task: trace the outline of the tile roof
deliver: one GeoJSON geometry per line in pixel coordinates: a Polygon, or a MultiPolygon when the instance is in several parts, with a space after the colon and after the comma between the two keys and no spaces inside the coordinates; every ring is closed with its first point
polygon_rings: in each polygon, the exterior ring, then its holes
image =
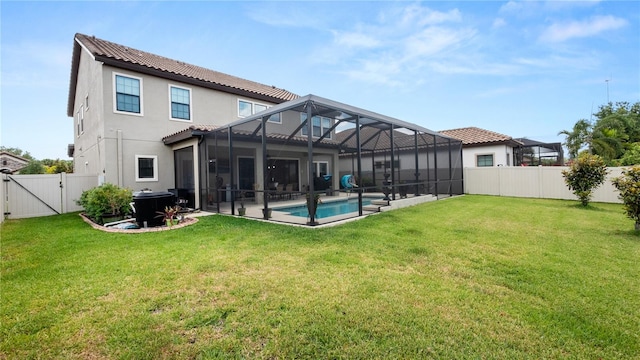
{"type": "MultiPolygon", "coordinates": [[[[184,129],[166,136],[162,139],[165,144],[173,144],[191,137],[195,135],[201,135],[211,133],[217,130],[219,130],[226,135],[227,126],[202,125],[194,124],[184,129]]],[[[306,136],[292,136],[284,134],[274,133],[269,133],[266,137],[269,139],[306,144],[308,140],[306,136]]],[[[244,130],[233,130],[233,135],[248,136],[253,136],[253,139],[260,139],[262,135],[253,135],[252,132],[244,130]]],[[[338,145],[338,142],[330,139],[323,139],[320,145],[329,146],[333,146],[338,145]]]]}
{"type": "Polygon", "coordinates": [[[299,96],[284,89],[255,82],[180,61],[171,59],[143,51],[90,36],[77,33],[74,39],[74,52],[72,62],[72,67],[68,113],[72,113],[75,94],[75,85],[79,62],[80,49],[79,44],[90,52],[97,61],[101,61],[109,65],[128,69],[140,72],[206,87],[276,103],[286,102],[299,96]]]}
{"type": "Polygon", "coordinates": [[[441,134],[461,140],[464,146],[483,145],[506,143],[521,144],[510,136],[487,130],[475,127],[466,127],[463,128],[439,131],[441,134]]]}

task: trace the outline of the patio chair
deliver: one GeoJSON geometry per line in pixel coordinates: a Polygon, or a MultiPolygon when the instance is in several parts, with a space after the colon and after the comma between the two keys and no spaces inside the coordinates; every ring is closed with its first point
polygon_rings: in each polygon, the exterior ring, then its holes
{"type": "Polygon", "coordinates": [[[285,185],[283,184],[278,184],[276,188],[276,194],[275,194],[278,198],[282,200],[284,198],[285,192],[284,194],[285,189],[285,185]]]}
{"type": "Polygon", "coordinates": [[[293,191],[293,183],[289,183],[291,184],[287,184],[285,190],[285,195],[289,198],[287,199],[292,199],[293,191]]]}
{"type": "Polygon", "coordinates": [[[290,196],[295,199],[297,199],[297,198],[300,194],[299,190],[298,183],[292,183],[291,186],[291,191],[290,196]]]}

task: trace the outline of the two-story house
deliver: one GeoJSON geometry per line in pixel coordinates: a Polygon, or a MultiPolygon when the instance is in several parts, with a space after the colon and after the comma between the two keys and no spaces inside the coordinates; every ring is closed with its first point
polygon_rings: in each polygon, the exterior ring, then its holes
{"type": "MultiPolygon", "coordinates": [[[[267,202],[273,191],[313,191],[321,186],[340,187],[340,154],[355,153],[357,162],[361,163],[363,150],[393,153],[394,139],[372,149],[371,137],[363,137],[368,131],[377,134],[391,134],[399,130],[413,134],[416,140],[409,145],[415,157],[412,174],[434,172],[433,151],[449,149],[441,146],[429,147],[428,143],[445,144],[448,138],[420,126],[313,95],[299,96],[286,90],[250,81],[85,35],[75,34],[67,114],[75,121],[74,144],[69,145],[69,153],[74,157],[74,172],[98,174],[101,182],[109,182],[137,190],[147,188],[156,191],[174,189],[185,194],[191,208],[214,209],[223,201],[234,201],[236,195],[242,193],[267,207],[267,202]],[[336,138],[337,128],[351,128],[354,140],[336,138]]],[[[462,164],[454,153],[455,160],[445,164],[462,164]]]]}
{"type": "MultiPolygon", "coordinates": [[[[101,180],[136,190],[146,188],[158,191],[181,186],[194,191],[197,174],[184,170],[191,175],[178,180],[185,183],[177,185],[174,170],[174,151],[179,149],[163,144],[162,138],[194,125],[213,128],[253,114],[269,107],[299,97],[286,90],[246,80],[82,34],[76,34],[74,41],[67,115],[74,118],[75,125],[74,144],[69,146],[69,152],[74,158],[74,173],[100,174],[101,180]]],[[[190,144],[180,144],[185,148],[189,148],[190,144]]],[[[185,156],[179,151],[175,156],[185,156]]]]}

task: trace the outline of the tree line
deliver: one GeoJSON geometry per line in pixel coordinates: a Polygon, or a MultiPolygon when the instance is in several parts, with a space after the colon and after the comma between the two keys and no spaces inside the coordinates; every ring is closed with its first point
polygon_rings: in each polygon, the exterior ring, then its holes
{"type": "Polygon", "coordinates": [[[2,146],[0,146],[0,151],[5,151],[14,155],[19,156],[29,161],[26,167],[20,170],[20,174],[53,174],[65,172],[66,173],[73,173],[73,160],[49,159],[37,160],[27,151],[23,151],[22,149],[2,146]]]}
{"type": "Polygon", "coordinates": [[[609,104],[601,105],[591,120],[583,119],[578,120],[571,130],[561,130],[558,135],[565,135],[566,139],[563,144],[567,147],[570,159],[577,159],[581,152],[587,152],[594,155],[599,155],[605,162],[607,166],[627,166],[640,164],[640,101],[633,104],[626,102],[607,103],[609,104]]]}

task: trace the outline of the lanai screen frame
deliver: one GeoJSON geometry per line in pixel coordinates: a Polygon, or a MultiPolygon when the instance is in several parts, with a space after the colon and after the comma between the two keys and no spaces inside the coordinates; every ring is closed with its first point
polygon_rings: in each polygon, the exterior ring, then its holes
{"type": "MultiPolygon", "coordinates": [[[[310,94],[287,102],[275,105],[263,111],[220,127],[208,133],[206,137],[219,139],[224,136],[227,140],[232,189],[237,189],[235,182],[237,171],[234,167],[234,141],[260,142],[262,147],[262,160],[257,162],[261,169],[263,186],[268,182],[266,177],[268,162],[267,144],[277,144],[306,145],[308,164],[306,198],[311,198],[312,194],[318,194],[314,184],[314,148],[328,148],[337,150],[339,154],[354,154],[357,160],[356,179],[362,179],[362,160],[363,152],[370,152],[372,157],[374,153],[389,152],[392,160],[396,151],[414,151],[416,165],[415,180],[419,181],[418,151],[433,151],[432,164],[427,164],[429,182],[433,184],[432,193],[452,195],[462,193],[463,186],[462,167],[462,142],[415,124],[314,95],[310,94]],[[288,133],[277,133],[267,132],[270,117],[279,114],[282,122],[284,112],[292,111],[306,114],[306,120],[301,120],[299,126],[288,133]],[[313,125],[311,119],[315,116],[329,117],[334,123],[318,137],[313,137],[313,125]],[[388,137],[388,143],[372,145],[372,138],[363,138],[360,130],[366,128],[376,129],[377,135],[384,134],[388,137]],[[354,130],[346,139],[335,140],[335,129],[346,125],[354,130]],[[308,135],[299,134],[304,126],[308,135]]],[[[263,200],[264,220],[268,219],[269,200],[268,191],[262,191],[263,200]]],[[[394,162],[391,161],[391,184],[392,200],[395,200],[395,191],[394,162]]],[[[363,216],[362,191],[354,187],[358,195],[358,216],[363,216]]],[[[310,207],[308,225],[318,225],[314,208],[310,207]]],[[[231,213],[235,215],[235,194],[231,199],[231,213]]],[[[416,183],[415,196],[421,195],[416,183]]]]}

